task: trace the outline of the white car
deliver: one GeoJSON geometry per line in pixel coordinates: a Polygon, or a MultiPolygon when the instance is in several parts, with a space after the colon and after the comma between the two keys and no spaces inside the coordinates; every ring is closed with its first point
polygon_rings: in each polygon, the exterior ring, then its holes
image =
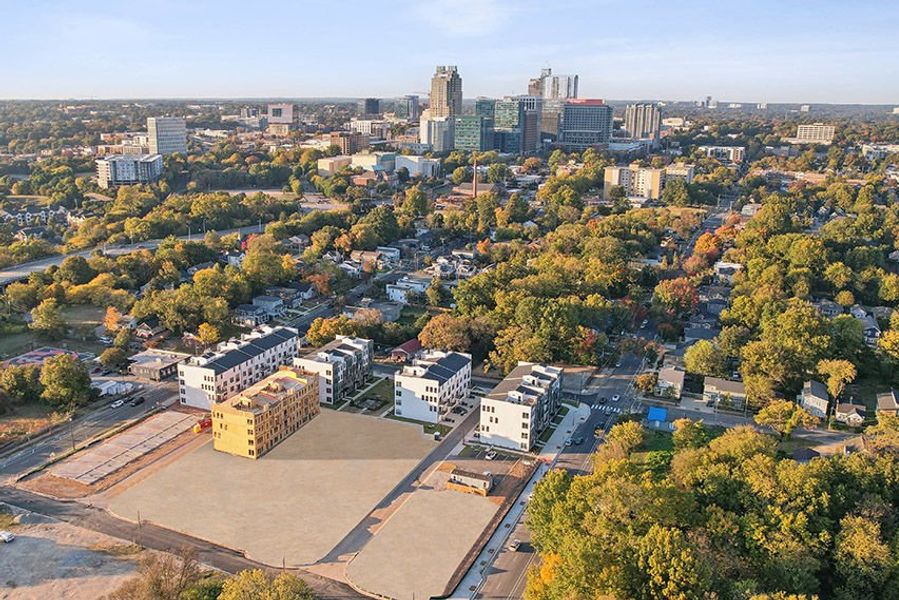
{"type": "Polygon", "coordinates": [[[488,460],[493,460],[495,459],[497,455],[496,451],[493,450],[489,450],[485,455],[485,459],[488,460]]]}
{"type": "Polygon", "coordinates": [[[611,401],[614,402],[618,402],[620,399],[620,395],[616,394],[611,397],[611,401]]]}
{"type": "Polygon", "coordinates": [[[8,531],[4,530],[0,530],[0,541],[5,543],[9,543],[13,542],[16,538],[14,534],[8,531]]]}
{"type": "Polygon", "coordinates": [[[509,551],[515,552],[519,549],[521,545],[521,541],[518,539],[513,539],[509,544],[507,548],[508,548],[509,551]]]}
{"type": "Polygon", "coordinates": [[[122,407],[124,404],[124,400],[120,399],[111,403],[110,406],[111,409],[116,409],[122,407]]]}

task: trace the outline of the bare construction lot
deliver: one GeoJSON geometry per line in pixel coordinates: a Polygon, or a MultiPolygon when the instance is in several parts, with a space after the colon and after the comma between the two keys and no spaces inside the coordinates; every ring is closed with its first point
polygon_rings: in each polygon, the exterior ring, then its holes
{"type": "Polygon", "coordinates": [[[436,444],[417,425],[327,410],[260,459],[255,461],[217,452],[209,442],[136,482],[127,481],[106,491],[108,509],[129,520],[142,519],[246,552],[250,558],[272,565],[304,566],[318,561],[343,539],[436,444]]]}

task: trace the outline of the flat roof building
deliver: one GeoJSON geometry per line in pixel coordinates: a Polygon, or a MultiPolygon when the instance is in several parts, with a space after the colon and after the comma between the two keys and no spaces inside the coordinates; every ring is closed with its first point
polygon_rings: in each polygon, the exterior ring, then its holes
{"type": "Polygon", "coordinates": [[[467,397],[470,391],[471,373],[471,355],[463,353],[429,350],[394,375],[395,385],[395,415],[424,422],[437,423],[456,404],[467,397]]]}
{"type": "Polygon", "coordinates": [[[531,451],[540,434],[550,423],[560,407],[562,370],[557,367],[526,362],[521,362],[488,394],[481,400],[479,434],[481,443],[522,451],[531,451]]]}
{"type": "Polygon", "coordinates": [[[98,185],[104,189],[120,185],[128,185],[154,182],[161,176],[163,168],[163,162],[161,154],[140,155],[124,154],[122,155],[109,155],[96,161],[98,185]]]}
{"type": "Polygon", "coordinates": [[[185,119],[180,117],[147,117],[148,138],[150,153],[165,155],[177,153],[187,154],[187,139],[185,119]]]}
{"type": "Polygon", "coordinates": [[[294,359],[293,365],[319,375],[319,402],[331,405],[344,399],[349,392],[361,389],[371,373],[373,357],[373,340],[338,335],[333,341],[310,353],[294,359]]]}
{"type": "Polygon", "coordinates": [[[570,99],[565,102],[559,127],[559,143],[563,148],[573,150],[583,150],[608,143],[611,138],[613,119],[612,107],[605,104],[603,100],[597,99],[570,99]]]}
{"type": "Polygon", "coordinates": [[[189,354],[156,349],[149,349],[129,357],[129,372],[134,376],[154,381],[160,381],[173,376],[177,373],[179,363],[191,357],[189,354]]]}
{"type": "Polygon", "coordinates": [[[280,442],[295,432],[319,414],[318,391],[318,375],[288,366],[282,366],[275,372],[235,396],[212,405],[213,446],[215,450],[253,459],[258,459],[280,442]]]}
{"type": "Polygon", "coordinates": [[[221,402],[242,391],[273,372],[282,365],[289,364],[297,356],[299,340],[297,329],[285,327],[272,328],[264,326],[257,331],[219,345],[217,350],[193,357],[178,365],[179,393],[181,404],[209,410],[214,402],[221,402]]]}

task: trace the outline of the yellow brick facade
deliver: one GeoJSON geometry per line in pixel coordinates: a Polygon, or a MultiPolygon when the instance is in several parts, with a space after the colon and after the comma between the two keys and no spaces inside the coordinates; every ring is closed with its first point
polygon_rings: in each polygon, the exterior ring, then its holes
{"type": "Polygon", "coordinates": [[[233,397],[212,406],[212,425],[214,448],[219,451],[254,459],[259,458],[284,439],[302,427],[319,413],[318,375],[294,367],[282,366],[279,370],[233,397]]]}

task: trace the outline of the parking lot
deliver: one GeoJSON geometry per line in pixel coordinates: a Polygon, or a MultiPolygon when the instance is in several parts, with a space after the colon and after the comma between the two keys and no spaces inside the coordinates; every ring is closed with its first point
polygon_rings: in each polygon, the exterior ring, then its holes
{"type": "Polygon", "coordinates": [[[117,515],[133,521],[141,519],[243,551],[251,558],[270,565],[302,566],[316,562],[336,546],[401,479],[436,445],[432,438],[423,434],[419,425],[335,411],[325,411],[257,461],[216,452],[208,442],[134,484],[115,486],[105,493],[108,508],[117,515]]]}

